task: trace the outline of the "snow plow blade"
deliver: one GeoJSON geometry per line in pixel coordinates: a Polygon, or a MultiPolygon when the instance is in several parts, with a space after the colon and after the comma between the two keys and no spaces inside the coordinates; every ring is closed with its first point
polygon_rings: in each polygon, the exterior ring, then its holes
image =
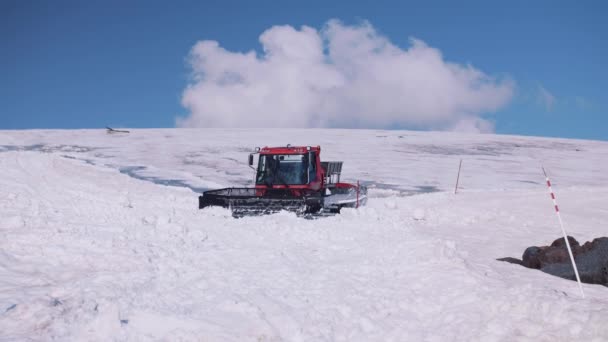
{"type": "Polygon", "coordinates": [[[212,190],[204,192],[202,196],[199,196],[199,210],[211,206],[217,206],[227,208],[231,210],[234,217],[252,216],[270,214],[278,212],[283,210],[293,212],[300,215],[317,213],[323,206],[323,198],[317,195],[293,196],[291,191],[282,189],[274,189],[265,192],[263,196],[259,196],[259,190],[252,188],[223,188],[225,189],[212,190]]]}
{"type": "Polygon", "coordinates": [[[342,207],[357,207],[366,203],[367,191],[366,187],[361,187],[357,193],[357,189],[335,189],[333,194],[324,196],[317,192],[312,192],[299,196],[294,196],[291,189],[269,189],[260,194],[260,189],[250,188],[228,188],[206,191],[199,198],[199,209],[215,206],[231,209],[233,217],[254,216],[272,214],[281,211],[293,212],[300,216],[325,216],[339,213],[342,207]]]}

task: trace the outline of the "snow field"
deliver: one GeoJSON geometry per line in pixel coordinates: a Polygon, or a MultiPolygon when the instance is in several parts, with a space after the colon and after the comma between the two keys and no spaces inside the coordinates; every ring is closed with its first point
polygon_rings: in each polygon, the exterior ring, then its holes
{"type": "MultiPolygon", "coordinates": [[[[587,299],[580,299],[576,283],[494,259],[510,256],[519,257],[528,245],[549,243],[561,234],[545,187],[505,190],[512,181],[494,183],[485,178],[477,184],[495,184],[489,189],[466,188],[456,196],[448,191],[406,196],[401,189],[371,189],[367,207],[320,220],[307,220],[285,213],[262,217],[231,218],[229,212],[218,207],[198,211],[195,193],[184,187],[163,186],[131,177],[112,168],[65,157],[66,151],[33,152],[7,151],[0,154],[0,209],[0,340],[98,340],[323,341],[484,340],[552,341],[569,340],[602,341],[608,339],[608,304],[606,287],[584,285],[587,299]]],[[[596,176],[592,182],[584,175],[564,171],[564,178],[576,185],[555,189],[568,232],[582,242],[606,233],[608,188],[596,176]]],[[[124,165],[146,164],[134,153],[124,165]]],[[[73,152],[76,156],[94,159],[93,152],[73,152]]],[[[220,177],[219,184],[244,174],[220,177]]],[[[365,168],[357,163],[346,168],[359,171],[365,168]]],[[[154,161],[157,172],[165,167],[161,161],[154,161]]],[[[411,174],[391,176],[409,178],[411,174]]]]}

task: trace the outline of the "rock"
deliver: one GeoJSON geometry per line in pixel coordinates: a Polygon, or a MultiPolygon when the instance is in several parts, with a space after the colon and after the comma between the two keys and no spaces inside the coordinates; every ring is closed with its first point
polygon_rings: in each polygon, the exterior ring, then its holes
{"type": "Polygon", "coordinates": [[[571,263],[559,263],[555,264],[550,264],[546,265],[539,270],[549,274],[563,278],[571,280],[576,280],[576,279],[571,263]]]}
{"type": "MultiPolygon", "coordinates": [[[[555,240],[550,246],[537,247],[535,246],[527,248],[522,256],[522,264],[527,267],[532,268],[539,269],[550,264],[561,263],[569,261],[569,256],[566,245],[563,238],[555,240]]],[[[579,243],[572,237],[568,235],[568,239],[573,249],[579,246],[579,243]]]]}
{"type": "Polygon", "coordinates": [[[552,247],[546,248],[542,250],[539,256],[540,262],[540,266],[541,268],[548,265],[559,263],[564,263],[570,260],[569,254],[564,244],[564,247],[552,247]]]}
{"type": "Polygon", "coordinates": [[[582,281],[587,283],[596,284],[602,284],[608,286],[608,237],[595,238],[592,242],[588,242],[577,250],[575,260],[582,281]]]}
{"type": "MultiPolygon", "coordinates": [[[[562,238],[559,238],[552,242],[551,247],[567,248],[565,242],[566,241],[562,238]]],[[[573,248],[580,246],[579,242],[574,238],[572,236],[568,236],[568,240],[572,249],[573,248]]]]}
{"type": "Polygon", "coordinates": [[[531,268],[540,269],[541,265],[540,260],[540,255],[542,251],[542,249],[538,247],[534,246],[533,247],[529,247],[525,250],[523,255],[522,258],[522,265],[526,267],[531,268]]]}
{"type": "MultiPolygon", "coordinates": [[[[568,237],[579,273],[582,282],[593,284],[600,284],[608,286],[608,237],[597,238],[581,246],[573,237],[569,236],[568,237]]],[[[521,264],[526,267],[530,268],[539,269],[544,272],[567,279],[576,280],[575,274],[572,266],[564,239],[562,238],[556,240],[549,246],[536,247],[538,246],[529,247],[524,251],[521,264]]]]}

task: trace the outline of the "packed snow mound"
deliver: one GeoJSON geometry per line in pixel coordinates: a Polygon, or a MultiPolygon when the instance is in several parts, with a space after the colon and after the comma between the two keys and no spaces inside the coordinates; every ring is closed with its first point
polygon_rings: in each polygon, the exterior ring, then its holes
{"type": "MultiPolygon", "coordinates": [[[[382,187],[416,176],[418,185],[425,182],[424,174],[433,171],[433,161],[420,161],[421,169],[395,174],[391,183],[372,176],[388,166],[397,169],[401,162],[369,163],[363,154],[344,164],[357,175],[367,172],[370,180],[378,183],[365,208],[344,210],[341,215],[309,221],[289,213],[236,219],[222,208],[197,209],[197,193],[176,183],[160,185],[157,179],[180,179],[192,187],[231,180],[222,161],[191,174],[184,166],[180,173],[164,173],[172,156],[194,153],[197,145],[179,146],[161,134],[176,136],[182,131],[136,131],[130,135],[150,145],[176,148],[158,154],[134,152],[132,144],[104,143],[103,138],[82,136],[84,151],[61,147],[74,142],[73,132],[22,132],[19,141],[3,141],[4,151],[0,153],[0,208],[0,340],[134,340],[288,341],[485,340],[607,340],[608,288],[584,284],[586,299],[582,299],[574,282],[495,260],[506,255],[517,255],[533,241],[549,240],[560,232],[541,175],[539,185],[510,189],[511,181],[474,180],[456,196],[436,183],[436,191],[410,196],[414,185],[400,188],[382,187]],[[121,172],[122,166],[144,166],[151,174],[121,172]]],[[[555,187],[569,234],[585,241],[602,234],[600,223],[608,220],[605,204],[608,199],[608,189],[600,176],[593,181],[576,171],[563,168],[564,180],[555,187]]],[[[347,142],[380,149],[384,143],[374,132],[344,132],[347,142]]],[[[591,161],[608,151],[607,144],[571,142],[589,150],[580,154],[591,161]]],[[[200,143],[205,151],[232,145],[232,137],[200,143]]],[[[482,159],[475,161],[466,172],[488,176],[482,159]]],[[[593,175],[605,165],[600,161],[581,172],[593,175]]],[[[239,133],[246,140],[262,139],[262,132],[239,133]]],[[[234,166],[234,178],[251,175],[234,166]]],[[[201,151],[200,161],[213,159],[201,151]]],[[[557,159],[560,150],[545,155],[557,159]]],[[[402,161],[404,171],[412,166],[402,161]]],[[[245,150],[238,155],[245,162],[245,150]]]]}

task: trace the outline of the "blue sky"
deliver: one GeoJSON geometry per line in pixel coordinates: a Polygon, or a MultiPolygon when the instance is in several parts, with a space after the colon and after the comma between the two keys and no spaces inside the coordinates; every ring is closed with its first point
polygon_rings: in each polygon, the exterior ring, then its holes
{"type": "Polygon", "coordinates": [[[514,93],[509,102],[494,113],[480,113],[484,118],[493,122],[497,133],[565,137],[608,140],[608,100],[605,95],[608,84],[608,24],[606,20],[608,5],[601,1],[517,1],[507,2],[471,1],[448,2],[430,1],[338,1],[256,2],[220,1],[6,1],[0,3],[0,129],[49,128],[94,128],[109,125],[124,127],[175,127],[176,117],[188,115],[188,110],[180,103],[191,76],[187,56],[198,40],[215,40],[226,50],[243,53],[253,49],[262,54],[259,36],[274,25],[290,25],[299,29],[303,24],[320,30],[332,18],[339,19],[346,25],[357,25],[366,20],[382,35],[401,48],[407,49],[410,44],[409,38],[414,37],[441,51],[446,61],[465,65],[469,64],[488,75],[511,78],[515,83],[514,93]]]}

